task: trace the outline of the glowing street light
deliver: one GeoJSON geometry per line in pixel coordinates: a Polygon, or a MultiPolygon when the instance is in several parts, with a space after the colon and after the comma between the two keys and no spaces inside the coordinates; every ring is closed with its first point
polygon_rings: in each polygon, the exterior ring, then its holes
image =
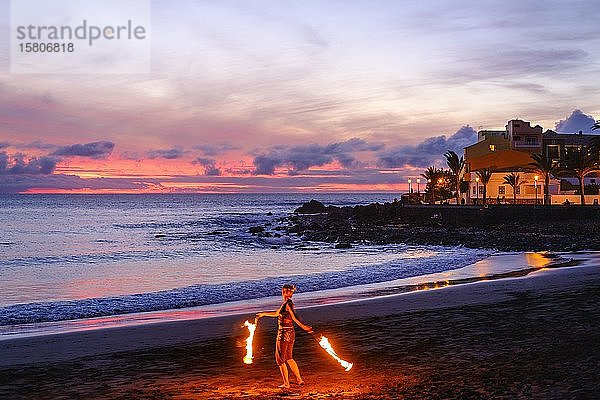
{"type": "Polygon", "coordinates": [[[427,180],[428,183],[432,189],[432,194],[433,202],[435,205],[435,188],[433,184],[432,185],[432,180],[430,179],[427,180]]]}
{"type": "Polygon", "coordinates": [[[476,204],[478,204],[478,200],[479,186],[479,182],[480,178],[478,177],[475,178],[476,182],[476,204]]]}
{"type": "Polygon", "coordinates": [[[535,203],[537,206],[538,202],[538,196],[537,185],[539,177],[540,176],[536,175],[534,176],[534,180],[535,198],[535,203]]]}
{"type": "Polygon", "coordinates": [[[410,193],[412,193],[412,179],[410,178],[408,178],[409,192],[410,193]]]}
{"type": "MultiPolygon", "coordinates": [[[[435,205],[435,183],[433,183],[432,186],[433,187],[434,203],[435,205]]],[[[441,186],[443,179],[442,178],[438,178],[437,183],[441,186]]],[[[440,205],[442,202],[442,196],[441,187],[440,190],[440,205]]]]}
{"type": "Polygon", "coordinates": [[[420,178],[418,178],[416,179],[417,185],[417,191],[419,203],[420,203],[420,178]]]}

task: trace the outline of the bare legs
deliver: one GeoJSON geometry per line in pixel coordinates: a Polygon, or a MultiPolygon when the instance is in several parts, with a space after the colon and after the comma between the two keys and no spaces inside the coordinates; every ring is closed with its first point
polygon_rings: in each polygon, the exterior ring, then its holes
{"type": "Polygon", "coordinates": [[[296,378],[298,384],[303,384],[304,382],[301,377],[299,369],[297,363],[292,359],[288,359],[285,364],[279,365],[280,372],[283,380],[283,384],[279,387],[286,388],[290,388],[289,375],[287,365],[289,366],[296,378]]]}
{"type": "Polygon", "coordinates": [[[284,388],[290,388],[290,385],[288,371],[286,364],[284,363],[285,364],[279,365],[280,372],[283,380],[283,384],[279,387],[284,388]]]}
{"type": "Polygon", "coordinates": [[[301,377],[299,369],[297,364],[294,359],[290,359],[286,361],[295,376],[298,384],[302,384],[304,383],[301,377]]]}

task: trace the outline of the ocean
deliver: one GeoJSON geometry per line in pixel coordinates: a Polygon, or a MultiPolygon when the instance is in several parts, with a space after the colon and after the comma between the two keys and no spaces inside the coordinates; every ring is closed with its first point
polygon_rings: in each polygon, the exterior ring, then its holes
{"type": "Polygon", "coordinates": [[[413,279],[461,269],[486,259],[493,251],[458,247],[359,244],[350,249],[336,249],[330,243],[309,243],[296,236],[260,238],[249,233],[249,228],[260,225],[275,227],[297,207],[313,198],[329,205],[351,205],[393,201],[397,194],[213,194],[171,195],[0,195],[0,338],[120,325],[248,312],[276,304],[282,283],[294,283],[298,288],[298,298],[305,296],[307,303],[316,304],[347,300],[346,293],[377,285],[377,290],[405,279],[413,279]]]}

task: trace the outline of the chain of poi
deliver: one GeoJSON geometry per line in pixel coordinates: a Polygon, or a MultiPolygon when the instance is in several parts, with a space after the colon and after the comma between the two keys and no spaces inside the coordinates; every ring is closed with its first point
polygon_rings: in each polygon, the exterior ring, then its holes
{"type": "MultiPolygon", "coordinates": [[[[243,326],[247,328],[249,332],[249,336],[246,340],[246,354],[243,359],[244,364],[253,364],[253,341],[255,330],[256,330],[257,322],[251,323],[247,320],[246,320],[243,326]]],[[[353,363],[344,360],[339,357],[333,348],[327,337],[321,335],[320,340],[318,340],[319,345],[339,363],[346,371],[350,371],[353,367],[353,363]]]]}
{"type": "Polygon", "coordinates": [[[353,366],[353,363],[351,363],[340,358],[334,350],[327,337],[323,336],[322,335],[319,341],[319,345],[324,349],[335,359],[344,367],[345,371],[350,371],[353,366]]]}

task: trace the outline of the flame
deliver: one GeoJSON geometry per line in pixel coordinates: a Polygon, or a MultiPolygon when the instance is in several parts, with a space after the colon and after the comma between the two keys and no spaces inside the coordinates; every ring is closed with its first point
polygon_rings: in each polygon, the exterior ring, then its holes
{"type": "Polygon", "coordinates": [[[246,354],[243,359],[244,364],[252,364],[253,362],[253,352],[252,345],[254,334],[256,327],[256,323],[250,323],[247,319],[244,324],[244,326],[248,328],[249,332],[249,336],[246,340],[246,354]]]}
{"type": "Polygon", "coordinates": [[[319,345],[323,348],[335,359],[345,368],[345,371],[350,371],[353,366],[353,363],[351,363],[340,358],[336,353],[331,345],[329,341],[325,336],[321,336],[321,338],[319,342],[319,345]]]}

